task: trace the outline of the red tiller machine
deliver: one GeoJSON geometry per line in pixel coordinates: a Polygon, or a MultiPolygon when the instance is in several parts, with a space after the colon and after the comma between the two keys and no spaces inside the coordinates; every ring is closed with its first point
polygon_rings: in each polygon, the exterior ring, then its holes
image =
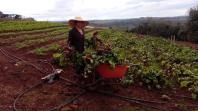
{"type": "Polygon", "coordinates": [[[124,65],[116,65],[115,68],[110,68],[112,67],[108,64],[101,64],[96,67],[96,71],[102,78],[107,79],[122,78],[124,77],[126,72],[128,71],[129,67],[130,66],[124,65]]]}

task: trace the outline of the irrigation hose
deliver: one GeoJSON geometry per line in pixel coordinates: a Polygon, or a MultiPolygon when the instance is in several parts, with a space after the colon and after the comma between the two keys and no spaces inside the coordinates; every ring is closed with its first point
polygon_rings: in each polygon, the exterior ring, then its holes
{"type": "Polygon", "coordinates": [[[165,103],[160,103],[153,101],[143,100],[131,98],[119,95],[105,91],[100,90],[96,90],[95,92],[101,94],[113,97],[120,98],[120,99],[131,103],[135,103],[141,105],[145,107],[154,109],[162,111],[166,111],[166,110],[158,108],[159,107],[152,106],[142,102],[156,103],[160,104],[164,104],[165,103]]]}
{"type": "Polygon", "coordinates": [[[101,90],[96,91],[99,93],[107,94],[108,96],[108,94],[114,96],[128,100],[133,100],[137,101],[150,103],[161,104],[166,104],[166,102],[162,102],[147,100],[137,98],[133,98],[129,97],[116,94],[109,92],[101,90]]]}
{"type": "MultiPolygon", "coordinates": [[[[40,62],[47,64],[51,67],[51,72],[54,72],[55,70],[54,66],[50,63],[46,61],[42,60],[37,60],[40,62]]],[[[49,71],[49,73],[50,73],[50,72],[49,71]]]]}
{"type": "Polygon", "coordinates": [[[101,90],[91,90],[88,88],[75,83],[72,81],[66,78],[61,77],[59,78],[74,85],[78,87],[87,91],[95,92],[96,93],[110,96],[122,99],[122,100],[132,103],[134,103],[144,106],[144,107],[156,109],[162,111],[166,111],[163,109],[161,109],[157,107],[149,105],[145,103],[141,103],[143,102],[152,103],[160,104],[164,104],[167,102],[162,102],[152,101],[140,99],[132,98],[119,95],[109,92],[101,90]]]}
{"type": "MultiPolygon", "coordinates": [[[[128,99],[131,100],[137,100],[142,102],[155,103],[160,104],[164,104],[167,102],[163,102],[151,101],[142,99],[134,98],[127,97],[125,96],[117,95],[113,93],[111,93],[111,94],[118,96],[122,98],[128,99]]],[[[60,75],[60,79],[61,79],[74,85],[75,86],[76,86],[82,89],[87,89],[87,87],[82,86],[68,79],[61,76],[60,75]]],[[[90,86],[97,85],[95,84],[98,82],[94,83],[91,85],[87,85],[90,86]]],[[[109,93],[110,95],[110,93],[111,92],[103,92],[105,93],[109,93]]],[[[100,93],[102,93],[101,91],[100,93]]]]}
{"type": "Polygon", "coordinates": [[[16,62],[16,59],[14,59],[8,55],[7,56],[7,52],[6,54],[2,49],[1,47],[0,50],[3,55],[16,62]]]}
{"type": "MultiPolygon", "coordinates": [[[[55,107],[51,110],[48,111],[53,111],[59,109],[68,104],[69,104],[80,97],[81,96],[86,93],[86,91],[96,92],[97,93],[110,96],[114,97],[119,98],[125,101],[138,104],[143,106],[146,107],[155,109],[163,111],[166,111],[157,107],[153,106],[143,103],[142,102],[152,103],[163,104],[165,103],[163,102],[150,101],[141,99],[127,97],[115,94],[110,92],[99,90],[91,90],[88,88],[91,86],[93,86],[97,84],[97,81],[96,83],[89,86],[89,87],[85,87],[78,84],[68,79],[61,77],[59,78],[74,85],[80,88],[86,90],[84,91],[78,95],[73,97],[72,98],[68,100],[56,107],[55,107]]],[[[0,48],[1,53],[12,60],[17,61],[15,60],[21,61],[28,64],[29,65],[33,67],[42,73],[46,74],[47,73],[42,71],[44,70],[42,70],[33,64],[26,61],[16,56],[10,54],[6,51],[4,49],[0,48]]],[[[31,87],[27,89],[20,94],[18,95],[14,101],[13,106],[15,111],[20,111],[16,108],[16,104],[21,97],[23,97],[23,95],[27,93],[33,89],[44,83],[44,81],[41,81],[31,87]]],[[[53,70],[55,69],[53,68],[55,67],[51,66],[53,70]]]]}
{"type": "Polygon", "coordinates": [[[84,91],[79,94],[69,99],[68,99],[64,102],[58,106],[57,106],[52,109],[47,111],[55,111],[60,109],[66,105],[70,104],[71,103],[77,99],[81,96],[85,94],[87,92],[85,91],[84,91]]]}
{"type": "Polygon", "coordinates": [[[21,111],[17,109],[16,106],[16,105],[19,100],[20,99],[24,96],[23,95],[29,92],[35,88],[43,84],[44,82],[45,81],[41,81],[36,84],[27,89],[19,94],[14,101],[13,105],[14,111],[21,111]]]}
{"type": "Polygon", "coordinates": [[[27,65],[29,65],[36,69],[43,74],[46,74],[48,72],[45,72],[35,65],[27,61],[23,60],[23,59],[16,56],[12,55],[6,51],[2,48],[0,48],[1,53],[10,59],[16,62],[18,61],[22,61],[23,62],[27,65]]]}

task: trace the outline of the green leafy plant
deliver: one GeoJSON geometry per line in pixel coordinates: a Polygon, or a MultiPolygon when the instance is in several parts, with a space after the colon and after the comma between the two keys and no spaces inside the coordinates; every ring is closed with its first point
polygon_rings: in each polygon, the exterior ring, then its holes
{"type": "Polygon", "coordinates": [[[114,67],[115,68],[116,65],[121,63],[119,62],[118,57],[118,56],[112,52],[98,52],[90,48],[89,48],[82,54],[76,53],[77,60],[77,64],[82,65],[80,64],[85,64],[84,75],[86,77],[87,77],[91,74],[94,73],[95,69],[99,64],[104,64],[102,63],[109,64],[113,70],[114,67]]]}
{"type": "Polygon", "coordinates": [[[35,49],[35,51],[34,52],[38,55],[45,55],[47,52],[52,51],[56,51],[61,48],[61,46],[57,44],[50,44],[49,46],[45,47],[43,47],[35,49]]]}
{"type": "Polygon", "coordinates": [[[53,57],[55,64],[56,64],[61,67],[66,67],[68,64],[67,58],[62,54],[60,53],[55,53],[54,55],[53,53],[53,57]]]}

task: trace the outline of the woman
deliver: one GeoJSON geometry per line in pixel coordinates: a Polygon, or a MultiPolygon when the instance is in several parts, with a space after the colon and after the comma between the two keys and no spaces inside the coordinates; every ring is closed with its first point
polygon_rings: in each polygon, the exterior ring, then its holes
{"type": "MultiPolygon", "coordinates": [[[[80,17],[75,17],[75,19],[68,20],[70,21],[68,23],[71,28],[72,26],[72,28],[69,32],[68,40],[67,42],[70,50],[71,50],[78,53],[83,53],[84,51],[84,39],[85,41],[84,31],[85,25],[86,27],[89,23],[89,22],[84,20],[80,17]]],[[[74,61],[76,62],[76,70],[77,68],[76,72],[77,70],[76,74],[81,75],[83,75],[84,71],[85,64],[83,63],[78,63],[75,57],[74,61]]]]}
{"type": "Polygon", "coordinates": [[[68,44],[69,48],[74,50],[80,53],[83,53],[84,51],[84,41],[85,37],[84,35],[84,31],[85,25],[86,27],[89,23],[89,22],[84,20],[80,17],[75,17],[75,19],[73,19],[69,20],[69,26],[73,27],[72,28],[69,32],[68,40],[68,44]]]}

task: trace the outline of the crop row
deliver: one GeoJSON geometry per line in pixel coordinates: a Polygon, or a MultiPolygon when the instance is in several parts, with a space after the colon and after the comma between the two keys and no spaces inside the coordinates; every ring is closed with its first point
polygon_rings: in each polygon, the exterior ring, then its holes
{"type": "Polygon", "coordinates": [[[13,46],[17,48],[18,49],[19,49],[27,47],[35,46],[36,45],[45,43],[50,41],[54,41],[66,39],[67,34],[64,34],[60,35],[51,37],[47,37],[43,38],[42,37],[37,39],[27,40],[26,40],[22,42],[18,42],[12,45],[13,46]]]}
{"type": "MultiPolygon", "coordinates": [[[[59,43],[62,43],[66,44],[66,40],[67,38],[64,40],[62,40],[57,43],[53,43],[45,46],[39,47],[38,47],[35,49],[29,52],[34,53],[38,55],[44,55],[48,53],[49,52],[55,52],[59,50],[60,48],[61,50],[61,44],[59,43]]],[[[95,31],[94,29],[87,29],[85,30],[86,36],[87,37],[91,37],[91,36],[94,30],[95,31]]]]}
{"type": "Polygon", "coordinates": [[[164,39],[158,37],[158,38],[147,36],[143,39],[137,38],[134,34],[121,32],[113,30],[105,30],[100,33],[100,35],[104,41],[109,43],[115,53],[121,53],[125,58],[125,63],[131,66],[129,70],[128,74],[125,79],[124,83],[131,82],[136,82],[141,85],[147,86],[149,89],[156,88],[160,89],[166,87],[173,87],[178,84],[182,87],[187,88],[192,94],[192,98],[196,98],[198,91],[198,55],[197,51],[190,48],[171,43],[164,39]]]}
{"type": "Polygon", "coordinates": [[[55,27],[51,28],[48,28],[39,30],[25,31],[11,32],[2,33],[0,34],[0,38],[8,38],[20,36],[27,35],[27,34],[30,35],[44,33],[52,32],[53,31],[65,29],[68,30],[68,28],[66,27],[55,27]]]}
{"type": "Polygon", "coordinates": [[[53,53],[60,51],[61,48],[62,50],[62,43],[65,43],[66,45],[66,39],[62,40],[58,42],[47,45],[46,46],[38,47],[37,48],[32,50],[32,51],[29,52],[31,53],[35,53],[37,55],[41,55],[39,56],[44,55],[45,55],[50,52],[53,53]]]}
{"type": "Polygon", "coordinates": [[[0,22],[0,33],[4,32],[8,32],[23,31],[29,31],[34,30],[43,29],[51,27],[54,27],[65,26],[65,25],[61,23],[45,22],[28,21],[27,21],[7,21],[3,22],[0,22]]]}
{"type": "Polygon", "coordinates": [[[34,35],[30,35],[28,34],[16,37],[14,36],[15,37],[10,37],[6,39],[1,38],[0,41],[1,39],[0,43],[5,44],[9,44],[9,45],[14,43],[17,42],[22,42],[26,40],[27,42],[27,40],[31,40],[40,38],[44,38],[51,37],[64,34],[65,33],[67,33],[67,30],[65,29],[58,29],[60,30],[56,30],[51,32],[38,34],[34,35]]]}

